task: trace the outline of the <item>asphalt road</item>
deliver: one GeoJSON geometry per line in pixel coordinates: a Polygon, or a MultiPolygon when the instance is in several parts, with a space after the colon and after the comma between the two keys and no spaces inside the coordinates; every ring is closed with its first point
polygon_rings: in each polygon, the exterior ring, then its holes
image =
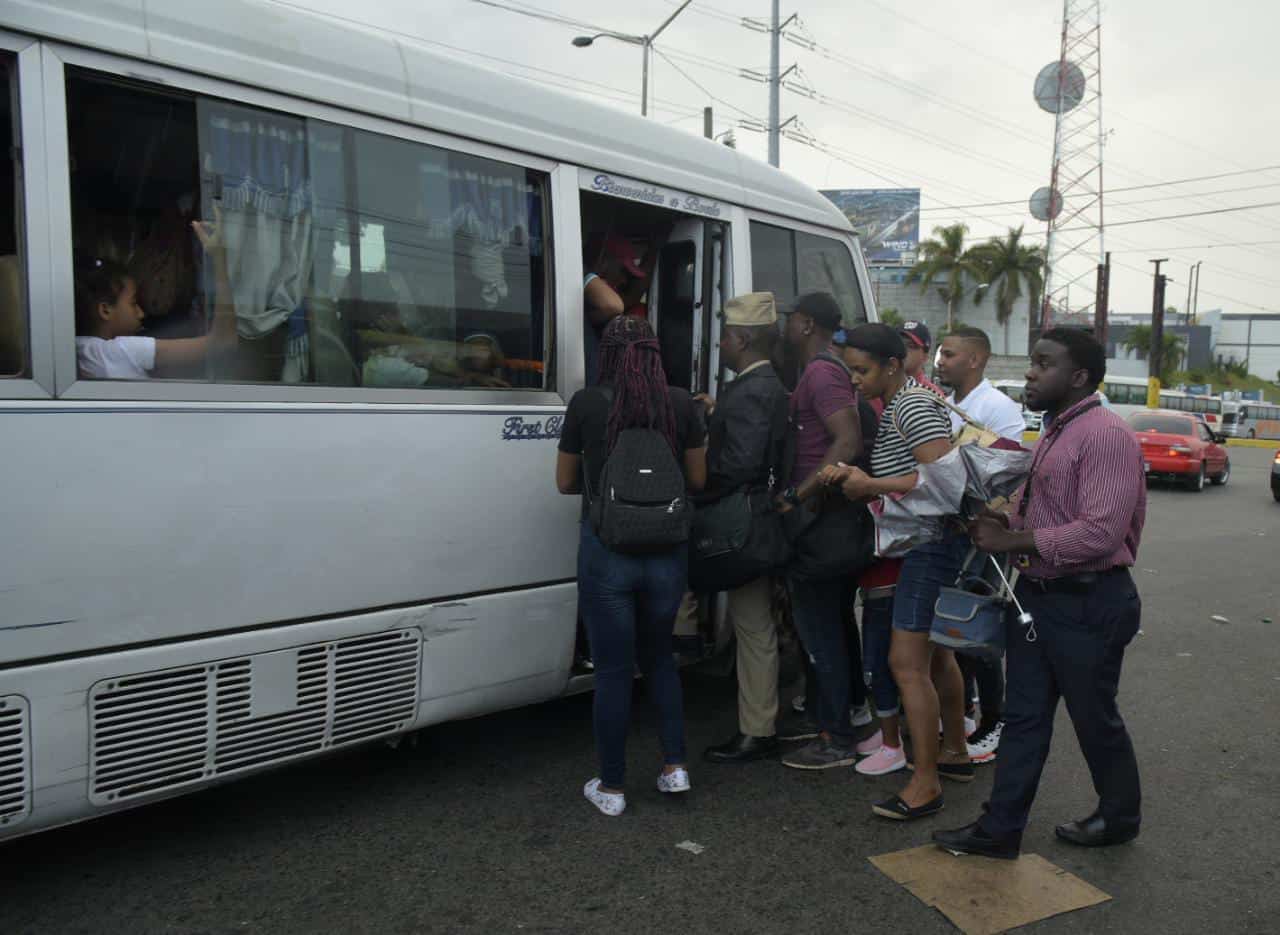
{"type": "MultiPolygon", "coordinates": [[[[867,857],[924,843],[931,828],[960,825],[974,817],[990,785],[990,766],[971,787],[948,787],[948,808],[936,818],[907,828],[872,817],[868,804],[895,789],[901,777],[866,780],[847,769],[808,775],[765,762],[743,767],[693,765],[694,791],[681,801],[664,801],[651,785],[659,758],[651,722],[641,716],[629,752],[631,795],[625,816],[606,820],[580,798],[580,786],[594,771],[587,696],[424,731],[413,748],[369,748],[114,817],[25,839],[0,848],[0,933],[125,932],[772,932],[945,933],[950,924],[870,866],[867,857]],[[675,848],[686,840],[706,847],[699,855],[675,848]]],[[[1259,933],[1280,931],[1280,725],[1280,630],[1278,601],[1280,508],[1266,487],[1271,451],[1234,449],[1231,485],[1197,494],[1155,487],[1136,575],[1145,604],[1143,631],[1128,654],[1121,698],[1143,768],[1146,824],[1134,845],[1097,852],[1076,850],[1052,839],[1053,823],[1089,813],[1093,803],[1088,775],[1064,714],[1024,846],[1115,896],[1112,902],[1030,926],[1031,933],[1259,933]]],[[[686,673],[688,732],[693,752],[730,734],[735,724],[732,681],[686,673]]]]}

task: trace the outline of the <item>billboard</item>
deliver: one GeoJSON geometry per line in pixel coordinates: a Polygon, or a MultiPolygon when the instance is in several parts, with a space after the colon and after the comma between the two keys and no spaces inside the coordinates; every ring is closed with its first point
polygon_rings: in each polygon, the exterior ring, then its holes
{"type": "Polygon", "coordinates": [[[842,189],[821,191],[849,220],[860,240],[867,263],[896,265],[914,263],[919,241],[920,189],[842,189]]]}

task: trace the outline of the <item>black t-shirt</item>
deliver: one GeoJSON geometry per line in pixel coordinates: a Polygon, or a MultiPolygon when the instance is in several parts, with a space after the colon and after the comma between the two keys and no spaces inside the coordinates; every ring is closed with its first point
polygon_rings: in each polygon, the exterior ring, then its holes
{"type": "MultiPolygon", "coordinates": [[[[598,387],[588,387],[575,393],[570,400],[563,424],[558,447],[560,451],[583,456],[592,491],[597,490],[606,455],[608,431],[608,418],[612,403],[611,397],[598,387]]],[[[669,386],[668,393],[673,407],[677,445],[682,450],[703,448],[706,444],[705,407],[693,400],[685,390],[669,386]]],[[[679,466],[684,469],[682,459],[679,466]]]]}

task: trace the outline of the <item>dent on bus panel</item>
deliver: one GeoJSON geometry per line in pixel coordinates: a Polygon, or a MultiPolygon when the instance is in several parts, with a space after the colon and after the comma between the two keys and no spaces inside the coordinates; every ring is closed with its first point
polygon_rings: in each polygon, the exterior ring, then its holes
{"type": "Polygon", "coordinates": [[[546,176],[517,166],[324,122],[69,69],[67,81],[79,371],[84,379],[157,379],[415,388],[549,388],[544,366],[550,341],[549,268],[543,233],[548,193],[546,176]]]}

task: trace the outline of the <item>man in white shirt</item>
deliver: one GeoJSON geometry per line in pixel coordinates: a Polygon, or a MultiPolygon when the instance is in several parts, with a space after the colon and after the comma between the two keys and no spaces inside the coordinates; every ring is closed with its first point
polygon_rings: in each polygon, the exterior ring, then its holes
{"type": "MultiPolygon", "coordinates": [[[[953,391],[947,400],[960,408],[974,420],[1004,438],[1021,443],[1025,422],[1020,404],[995,388],[983,375],[991,353],[989,338],[982,330],[971,327],[960,327],[945,337],[940,347],[935,372],[953,391]]],[[[957,431],[964,421],[952,412],[951,417],[953,431],[957,431]]]]}
{"type": "MultiPolygon", "coordinates": [[[[963,410],[970,418],[1004,438],[1021,444],[1025,423],[1021,405],[994,387],[983,375],[992,351],[988,336],[978,328],[960,327],[944,338],[939,349],[936,371],[939,378],[953,389],[947,401],[963,410]]],[[[981,710],[981,721],[967,739],[967,751],[973,763],[989,763],[996,759],[1003,726],[1004,681],[1000,662],[957,652],[956,658],[964,677],[966,702],[972,698],[971,686],[976,686],[981,710]]],[[[953,434],[964,422],[956,413],[950,413],[953,434]]]]}

